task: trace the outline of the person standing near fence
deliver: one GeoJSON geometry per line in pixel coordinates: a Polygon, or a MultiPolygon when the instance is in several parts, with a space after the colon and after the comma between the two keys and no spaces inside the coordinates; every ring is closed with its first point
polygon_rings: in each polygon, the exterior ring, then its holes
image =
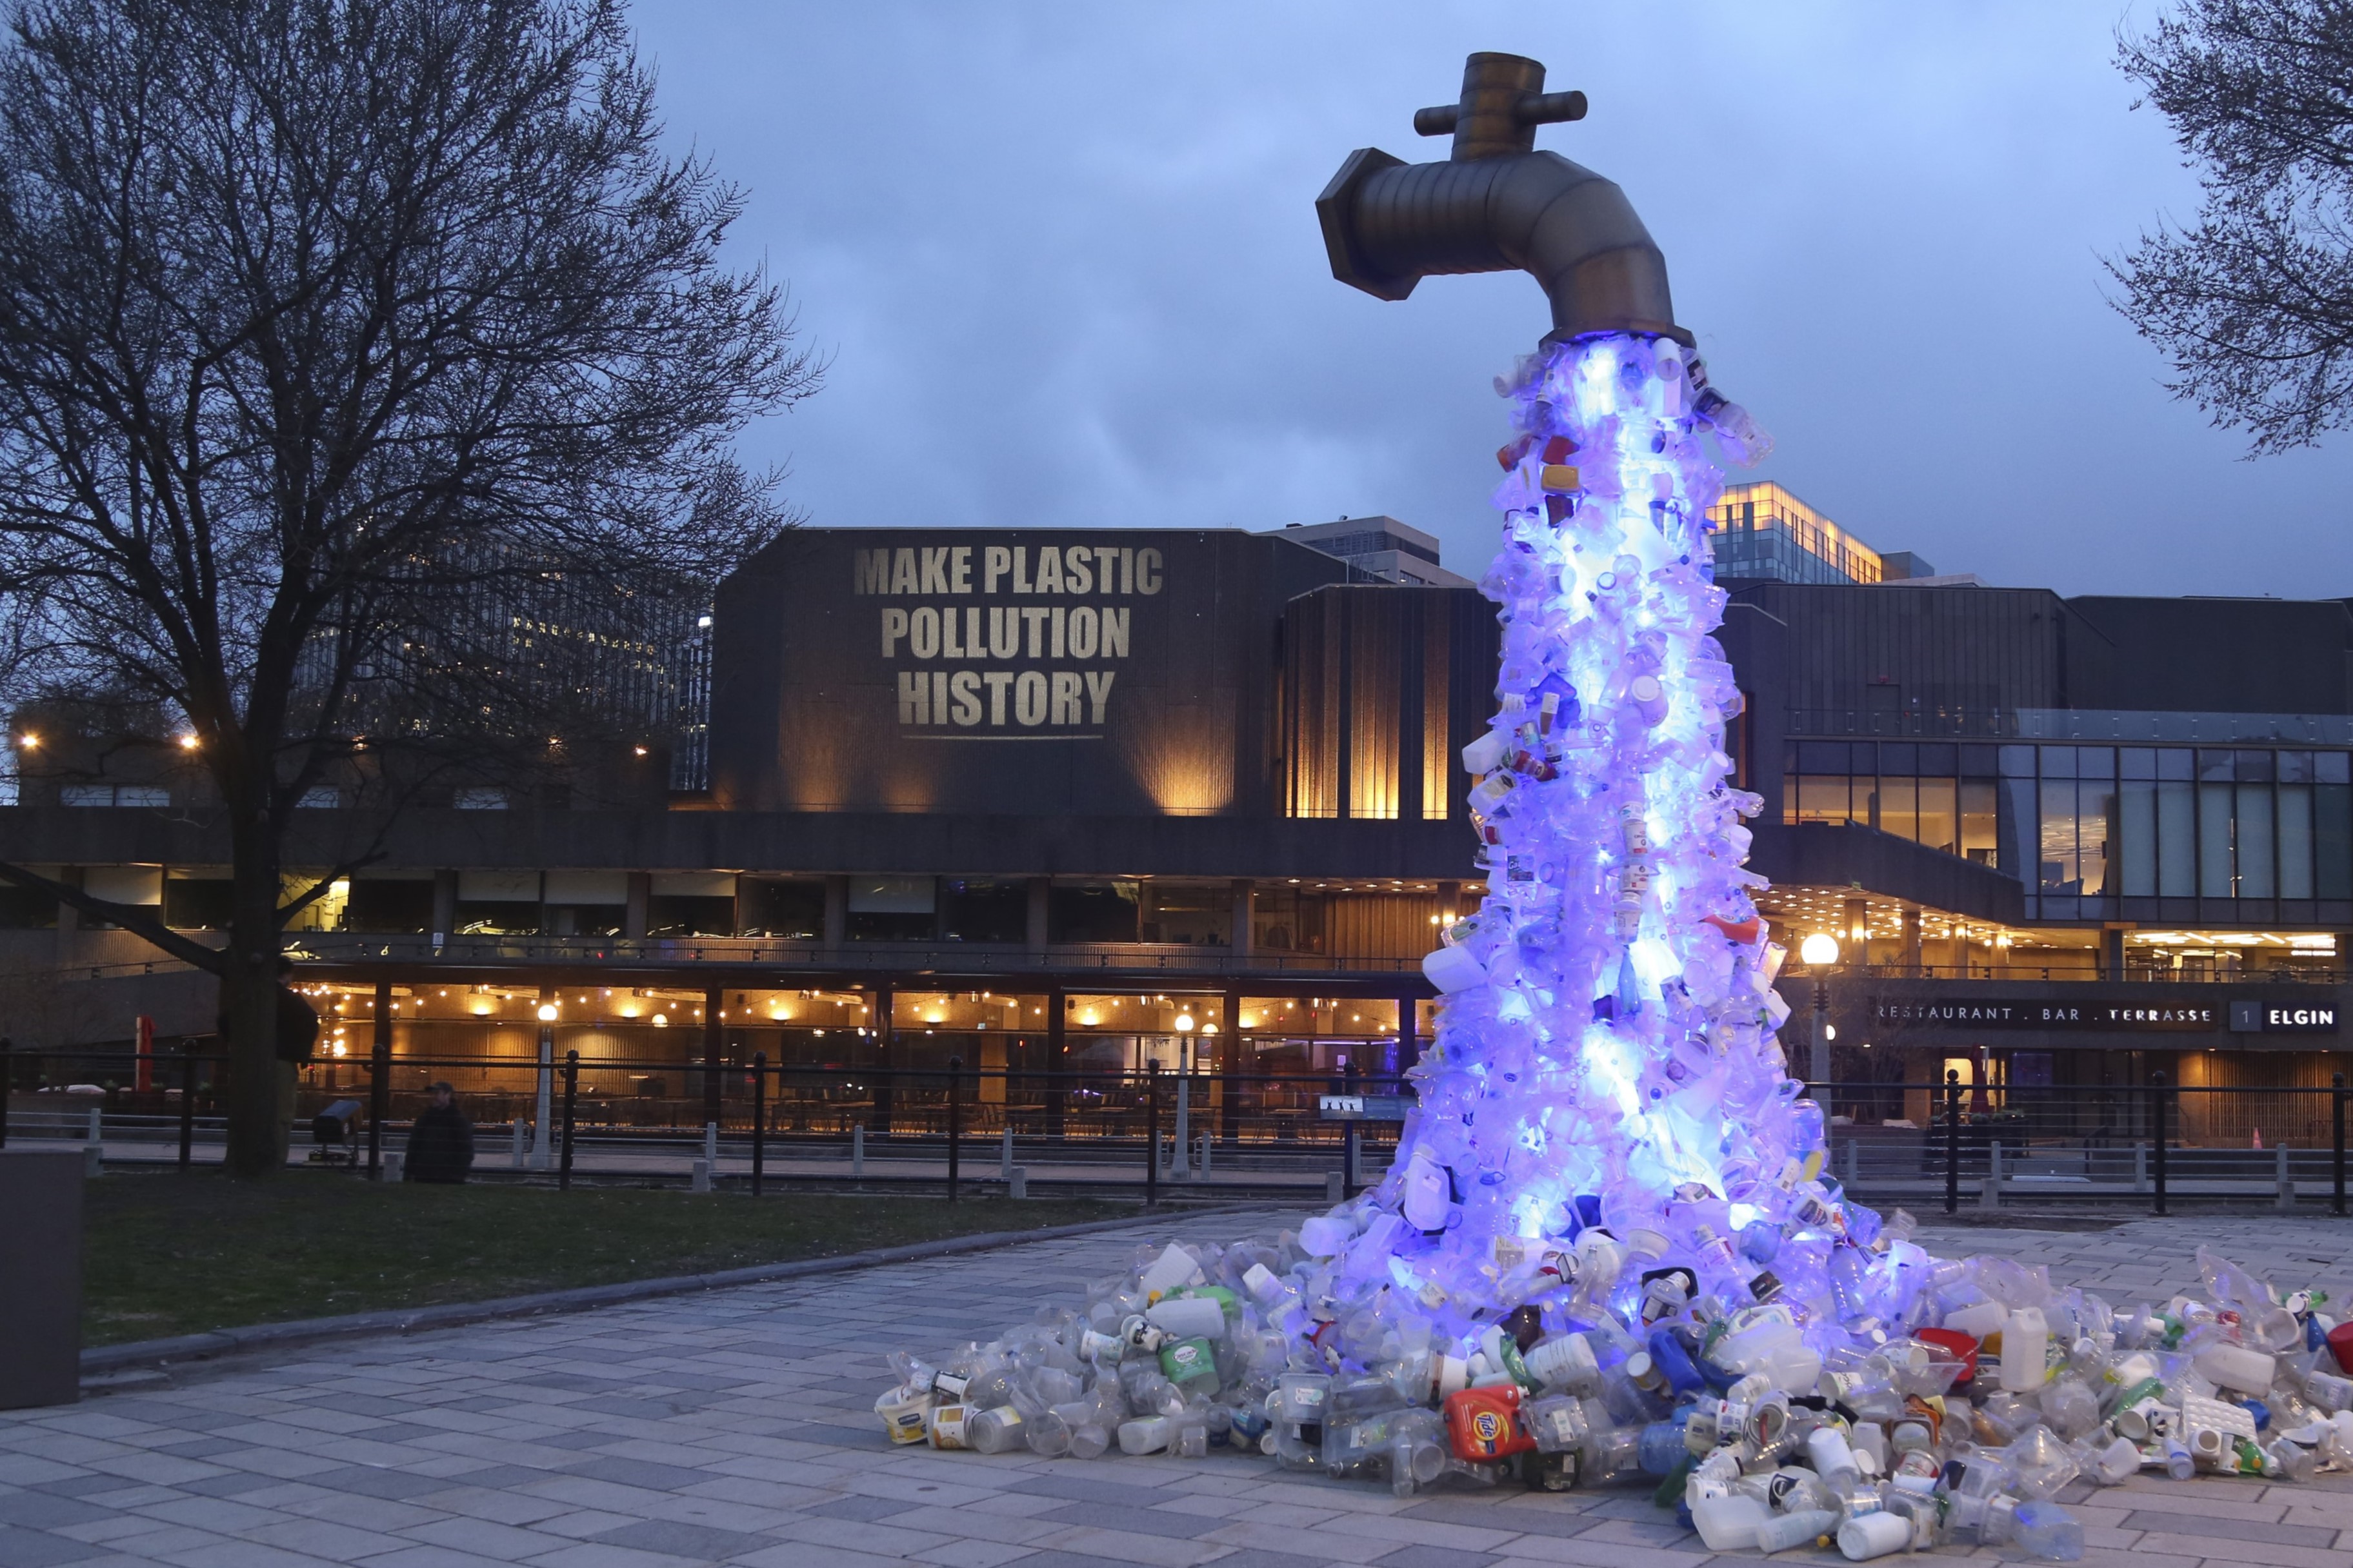
{"type": "Polygon", "coordinates": [[[471,1124],[457,1104],[452,1086],[443,1081],[430,1085],[430,1104],[416,1120],[406,1145],[405,1173],[406,1181],[420,1183],[458,1184],[465,1182],[475,1154],[471,1124]]]}

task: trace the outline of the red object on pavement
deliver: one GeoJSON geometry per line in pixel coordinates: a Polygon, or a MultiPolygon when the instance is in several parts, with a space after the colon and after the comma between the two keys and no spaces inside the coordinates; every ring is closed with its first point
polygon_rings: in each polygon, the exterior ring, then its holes
{"type": "Polygon", "coordinates": [[[1535,1447],[1535,1438],[1523,1429],[1517,1418],[1523,1393],[1515,1383],[1460,1390],[1444,1401],[1444,1415],[1455,1457],[1468,1462],[1486,1461],[1535,1447]]]}
{"type": "Polygon", "coordinates": [[[2327,1342],[2340,1369],[2348,1375],[2353,1375],[2353,1321],[2348,1321],[2329,1331],[2327,1336],[2327,1342]]]}
{"type": "Polygon", "coordinates": [[[1965,1383],[1973,1379],[1977,1367],[1979,1342],[1976,1338],[1959,1331],[1936,1328],[1924,1328],[1914,1331],[1913,1337],[1946,1350],[1961,1362],[1964,1370],[1957,1382],[1965,1383]]]}

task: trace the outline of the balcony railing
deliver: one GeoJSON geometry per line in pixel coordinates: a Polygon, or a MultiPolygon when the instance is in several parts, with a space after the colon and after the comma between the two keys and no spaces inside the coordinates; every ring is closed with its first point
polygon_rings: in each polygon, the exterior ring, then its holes
{"type": "Polygon", "coordinates": [[[1419,975],[1420,957],[1343,956],[1263,951],[1239,952],[1228,946],[1160,943],[1055,944],[1040,949],[1008,944],[943,942],[855,942],[836,946],[766,938],[712,936],[643,938],[457,935],[436,943],[429,937],[300,932],[289,954],[298,962],[368,963],[400,961],[443,964],[502,963],[578,964],[712,963],[753,964],[815,973],[933,970],[971,974],[1061,972],[1144,973],[1182,974],[1419,975]]]}
{"type": "MultiPolygon", "coordinates": [[[[2336,967],[2288,967],[2261,969],[2162,966],[2127,963],[2121,973],[2107,973],[2088,959],[2080,963],[2041,963],[2030,961],[1977,963],[1957,965],[1881,963],[1846,965],[1831,973],[1833,985],[1853,982],[1890,980],[2158,984],[2299,984],[2331,986],[2348,984],[2348,971],[2336,967]]],[[[1791,972],[1802,977],[1802,969],[1791,972]]]]}
{"type": "Polygon", "coordinates": [[[2000,739],[2014,738],[2020,733],[2020,719],[2017,710],[1942,709],[1931,710],[1912,710],[1791,709],[1786,713],[1789,737],[1925,737],[2000,739]]]}

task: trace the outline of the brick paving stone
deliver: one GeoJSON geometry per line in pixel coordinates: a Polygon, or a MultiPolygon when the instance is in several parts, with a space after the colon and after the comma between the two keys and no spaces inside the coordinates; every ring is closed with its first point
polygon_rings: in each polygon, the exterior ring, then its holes
{"type": "MultiPolygon", "coordinates": [[[[1041,1301],[1076,1302],[1088,1281],[1125,1268],[1138,1243],[1175,1235],[1225,1239],[1295,1225],[1299,1215],[1271,1212],[1143,1222],[1130,1229],[834,1276],[197,1366],[58,1410],[0,1414],[0,1564],[261,1568],[334,1563],[359,1568],[658,1568],[722,1561],[749,1568],[867,1568],[928,1562],[962,1568],[1314,1568],[1334,1563],[1557,1563],[1587,1568],[1698,1568],[1715,1560],[1641,1494],[1446,1491],[1398,1500],[1384,1487],[1288,1475],[1253,1458],[1055,1460],[891,1448],[869,1412],[887,1348],[934,1349],[1026,1320],[1041,1301]]],[[[2353,1476],[2301,1487],[2214,1479],[2177,1485],[2145,1474],[2113,1490],[2073,1489],[2093,1568],[2353,1568],[2353,1476]]],[[[2315,1284],[2353,1300],[2353,1224],[2292,1216],[2136,1218],[2102,1229],[1957,1225],[1926,1214],[1918,1238],[1939,1255],[1997,1252],[2126,1303],[2191,1286],[2200,1242],[2291,1286],[2315,1284]]],[[[1910,1568],[1995,1561],[1998,1554],[1958,1548],[1905,1560],[1910,1568]]],[[[1774,1561],[1833,1564],[1836,1553],[1791,1552],[1774,1561]]]]}

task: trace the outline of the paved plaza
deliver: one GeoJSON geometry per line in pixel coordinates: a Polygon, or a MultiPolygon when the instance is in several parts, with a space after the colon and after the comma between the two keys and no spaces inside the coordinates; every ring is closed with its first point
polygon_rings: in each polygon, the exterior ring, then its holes
{"type": "MultiPolygon", "coordinates": [[[[862,1568],[894,1563],[1036,1568],[1301,1568],[1325,1563],[1452,1568],[1525,1562],[1694,1568],[1709,1555],[1644,1494],[1448,1490],[1400,1501],[1381,1486],[1284,1474],[1261,1458],[1047,1460],[889,1447],[871,1411],[889,1347],[934,1348],[990,1333],[1126,1266],[1138,1242],[1173,1233],[1223,1240],[1297,1221],[1269,1214],[1169,1216],[1131,1229],[815,1279],[280,1355],[121,1384],[71,1408],[0,1416],[0,1568],[169,1563],[189,1568],[285,1568],[334,1563],[377,1568],[667,1568],[688,1563],[862,1568]]],[[[2353,1566],[2353,1476],[2306,1487],[2217,1479],[2065,1494],[2087,1529],[2089,1563],[2183,1568],[2200,1563],[2330,1568],[2353,1566]]],[[[2194,1247],[2215,1244],[2287,1285],[2316,1283],[2353,1302],[2353,1222],[2194,1217],[2083,1231],[1933,1227],[1926,1238],[1937,1251],[2000,1250],[2124,1300],[2160,1297],[2194,1279],[2194,1247]]]]}

